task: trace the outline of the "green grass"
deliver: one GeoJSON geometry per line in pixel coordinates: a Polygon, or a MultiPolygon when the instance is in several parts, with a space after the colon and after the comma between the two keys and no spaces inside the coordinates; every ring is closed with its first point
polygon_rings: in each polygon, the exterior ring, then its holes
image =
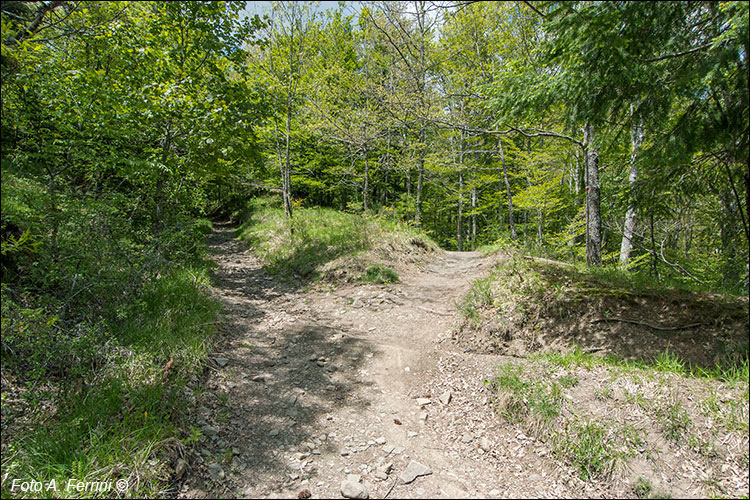
{"type": "MultiPolygon", "coordinates": [[[[365,262],[362,268],[373,267],[378,263],[366,262],[379,259],[388,261],[419,249],[434,248],[438,246],[419,230],[407,224],[390,218],[371,215],[356,215],[326,208],[295,208],[293,220],[287,220],[276,199],[260,198],[252,201],[249,207],[245,222],[239,230],[239,237],[249,245],[251,251],[265,263],[268,270],[282,275],[308,279],[320,277],[325,264],[342,257],[361,257],[365,262]]],[[[385,271],[385,267],[381,266],[382,273],[375,272],[373,278],[392,281],[396,272],[385,271]]]]}
{"type": "MultiPolygon", "coordinates": [[[[30,385],[43,381],[55,388],[44,401],[34,400],[34,391],[28,391],[20,408],[10,408],[3,393],[4,423],[7,409],[16,418],[25,419],[15,433],[3,450],[2,469],[9,479],[3,481],[2,497],[111,497],[116,493],[69,490],[64,488],[70,478],[92,481],[124,480],[129,482],[128,496],[157,496],[170,476],[170,459],[176,448],[184,446],[179,440],[183,433],[174,417],[185,410],[185,400],[179,395],[189,375],[198,373],[209,351],[219,306],[205,291],[209,278],[205,268],[176,268],[146,285],[137,298],[121,310],[118,320],[101,322],[100,328],[106,331],[106,343],[92,346],[102,352],[95,365],[57,381],[46,373],[30,385]],[[40,494],[11,491],[13,479],[48,482],[56,480],[58,492],[50,490],[40,494]],[[167,374],[163,369],[171,358],[173,362],[167,374]]],[[[4,327],[19,326],[18,322],[7,322],[4,327]]]]}
{"type": "Polygon", "coordinates": [[[555,441],[555,452],[574,466],[578,471],[582,479],[587,480],[605,478],[610,476],[621,456],[613,447],[606,427],[598,422],[593,421],[581,424],[573,423],[563,432],[556,435],[555,441]]]}
{"type": "Polygon", "coordinates": [[[398,274],[393,269],[378,265],[369,266],[359,281],[380,284],[385,284],[398,282],[399,280],[398,274]]]}
{"type": "Polygon", "coordinates": [[[624,360],[613,356],[597,356],[591,353],[584,352],[580,347],[575,346],[569,352],[534,355],[530,357],[533,359],[544,359],[557,366],[568,368],[572,366],[580,366],[590,369],[599,366],[604,366],[616,370],[628,372],[640,371],[647,372],[652,369],[661,373],[672,373],[676,375],[698,378],[713,379],[734,384],[739,383],[748,384],[748,359],[743,360],[739,366],[718,364],[711,370],[700,367],[693,367],[688,365],[678,356],[667,349],[655,357],[652,362],[624,360]]]}
{"type": "Polygon", "coordinates": [[[692,424],[689,414],[679,401],[675,401],[667,404],[658,411],[660,421],[664,435],[670,440],[677,443],[681,442],[692,424]]]}
{"type": "Polygon", "coordinates": [[[523,366],[508,363],[499,366],[497,377],[490,381],[485,381],[485,385],[489,385],[501,395],[498,399],[498,411],[509,420],[518,423],[525,423],[530,431],[538,434],[560,415],[562,396],[560,385],[556,382],[549,383],[537,380],[529,376],[524,376],[523,366]]]}
{"type": "Polygon", "coordinates": [[[492,289],[493,275],[487,278],[475,280],[469,292],[464,297],[458,308],[461,315],[466,318],[475,322],[479,320],[479,309],[492,305],[493,301],[493,296],[492,289]]]}

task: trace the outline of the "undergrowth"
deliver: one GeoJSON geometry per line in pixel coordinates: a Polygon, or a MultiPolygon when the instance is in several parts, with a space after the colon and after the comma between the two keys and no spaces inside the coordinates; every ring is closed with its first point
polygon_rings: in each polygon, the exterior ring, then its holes
{"type": "Polygon", "coordinates": [[[239,230],[239,237],[248,243],[250,250],[262,260],[270,272],[282,275],[306,279],[316,279],[324,276],[329,269],[324,269],[327,264],[338,259],[351,257],[360,259],[358,265],[361,269],[355,278],[377,282],[391,282],[397,280],[397,273],[383,264],[399,260],[405,255],[437,248],[436,244],[423,233],[414,227],[390,217],[366,214],[358,215],[320,207],[297,207],[291,220],[286,218],[276,199],[258,198],[251,201],[245,216],[246,220],[239,230]]]}
{"type": "Polygon", "coordinates": [[[3,212],[4,231],[7,227],[28,227],[23,238],[10,235],[3,242],[2,324],[2,497],[147,497],[160,495],[170,481],[175,457],[184,445],[180,419],[186,404],[180,393],[189,378],[201,371],[211,346],[220,305],[207,293],[210,263],[206,260],[204,234],[212,228],[209,221],[171,213],[156,230],[123,209],[125,200],[114,195],[101,201],[66,199],[66,215],[57,222],[54,242],[45,233],[47,221],[22,202],[33,197],[20,197],[3,212]],[[69,481],[112,482],[111,487],[94,491],[68,487],[69,481]],[[19,488],[33,480],[46,486],[42,492],[19,488]],[[121,492],[114,489],[117,481],[128,486],[121,492]]]}

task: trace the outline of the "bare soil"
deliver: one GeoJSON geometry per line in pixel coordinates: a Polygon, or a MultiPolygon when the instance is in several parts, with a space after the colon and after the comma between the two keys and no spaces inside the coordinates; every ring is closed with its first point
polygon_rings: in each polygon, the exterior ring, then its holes
{"type": "MultiPolygon", "coordinates": [[[[312,498],[341,498],[341,483],[351,474],[358,474],[370,498],[633,497],[632,484],[624,478],[603,482],[581,480],[570,465],[561,462],[542,441],[501,420],[493,409],[493,393],[482,382],[495,376],[497,364],[518,359],[487,351],[473,352],[452,338],[459,324],[457,306],[475,279],[486,276],[497,257],[484,257],[476,252],[440,252],[427,257],[422,265],[399,269],[400,282],[391,285],[349,284],[334,286],[286,282],[266,273],[259,262],[235,240],[233,226],[216,224],[208,244],[217,264],[215,292],[226,307],[221,337],[209,375],[193,382],[184,394],[197,409],[188,422],[204,435],[188,457],[188,470],[181,479],[178,497],[205,498],[242,497],[265,498],[304,498],[308,489],[312,498]],[[431,472],[405,485],[397,479],[412,460],[427,466],[431,472]]],[[[693,481],[679,481],[673,471],[651,467],[652,479],[678,496],[706,496],[706,490],[693,481]]],[[[747,467],[737,472],[740,482],[747,479],[747,467]]],[[[594,381],[596,371],[581,377],[594,381]]]]}

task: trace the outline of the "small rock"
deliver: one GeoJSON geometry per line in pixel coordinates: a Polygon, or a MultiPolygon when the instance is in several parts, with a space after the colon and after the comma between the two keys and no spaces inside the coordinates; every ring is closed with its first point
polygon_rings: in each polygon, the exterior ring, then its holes
{"type": "Polygon", "coordinates": [[[341,456],[347,456],[351,453],[347,450],[342,450],[340,453],[341,456]]]}
{"type": "Polygon", "coordinates": [[[202,427],[202,429],[203,433],[207,436],[214,436],[218,434],[218,430],[214,427],[209,425],[206,425],[202,427]]]}
{"type": "Polygon", "coordinates": [[[267,380],[271,378],[271,374],[261,374],[253,376],[251,380],[255,382],[265,383],[267,380]]]}
{"type": "Polygon", "coordinates": [[[407,433],[407,437],[411,438],[414,437],[415,437],[419,434],[416,432],[412,431],[408,431],[407,433]]]}
{"type": "Polygon", "coordinates": [[[494,489],[490,491],[489,494],[492,497],[496,497],[500,496],[501,492],[499,490],[495,489],[494,489]]]}
{"type": "Polygon", "coordinates": [[[461,440],[464,443],[470,443],[474,440],[473,439],[469,434],[466,433],[462,435],[461,440]]]}
{"type": "MultiPolygon", "coordinates": [[[[340,489],[342,496],[346,498],[359,499],[369,499],[369,494],[365,487],[358,481],[354,481],[349,479],[342,481],[340,489]]],[[[350,478],[353,476],[350,474],[350,478]]],[[[357,478],[360,476],[356,476],[357,478]]]]}
{"type": "Polygon", "coordinates": [[[185,473],[187,469],[188,464],[185,460],[180,458],[177,462],[175,466],[175,479],[180,480],[185,473]]]}
{"type": "Polygon", "coordinates": [[[225,474],[223,470],[219,465],[215,464],[210,464],[208,467],[209,474],[214,481],[219,481],[225,477],[225,474]]]}
{"type": "Polygon", "coordinates": [[[448,405],[452,399],[452,391],[448,390],[440,395],[439,397],[439,401],[444,405],[448,405]]]}
{"type": "Polygon", "coordinates": [[[423,411],[422,413],[421,411],[418,418],[425,423],[428,417],[428,416],[427,412],[423,411]]]}
{"type": "Polygon", "coordinates": [[[312,494],[310,490],[308,489],[303,489],[298,493],[297,498],[300,499],[307,499],[311,498],[312,494]]]}
{"type": "Polygon", "coordinates": [[[384,437],[379,437],[375,439],[375,442],[379,445],[384,445],[386,442],[386,438],[384,437]]]}
{"type": "Polygon", "coordinates": [[[431,400],[428,398],[417,398],[416,401],[419,406],[424,406],[430,404],[431,404],[431,400]]]}
{"type": "Polygon", "coordinates": [[[415,480],[419,476],[428,475],[433,472],[426,466],[420,463],[415,461],[411,461],[406,468],[399,477],[400,481],[404,484],[408,484],[415,480]]]}
{"type": "Polygon", "coordinates": [[[279,434],[279,430],[277,429],[272,429],[269,433],[269,435],[273,437],[278,435],[279,434]]]}
{"type": "Polygon", "coordinates": [[[217,357],[212,357],[212,360],[221,368],[225,367],[228,363],[229,362],[228,358],[216,356],[217,357]]]}
{"type": "Polygon", "coordinates": [[[491,447],[491,443],[489,439],[485,437],[482,437],[479,442],[479,446],[482,450],[486,452],[490,451],[491,447]]]}

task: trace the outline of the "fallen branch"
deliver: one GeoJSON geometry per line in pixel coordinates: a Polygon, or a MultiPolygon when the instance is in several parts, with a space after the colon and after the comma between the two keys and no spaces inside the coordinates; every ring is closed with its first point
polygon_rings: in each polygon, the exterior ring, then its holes
{"type": "Polygon", "coordinates": [[[392,483],[389,489],[383,497],[383,499],[387,498],[389,494],[390,494],[398,480],[398,477],[396,477],[392,483]]]}
{"type": "Polygon", "coordinates": [[[689,329],[698,326],[704,326],[704,323],[696,323],[680,326],[668,327],[657,325],[635,320],[616,318],[603,318],[591,321],[594,323],[612,321],[628,323],[645,326],[655,330],[667,331],[689,329]]]}

